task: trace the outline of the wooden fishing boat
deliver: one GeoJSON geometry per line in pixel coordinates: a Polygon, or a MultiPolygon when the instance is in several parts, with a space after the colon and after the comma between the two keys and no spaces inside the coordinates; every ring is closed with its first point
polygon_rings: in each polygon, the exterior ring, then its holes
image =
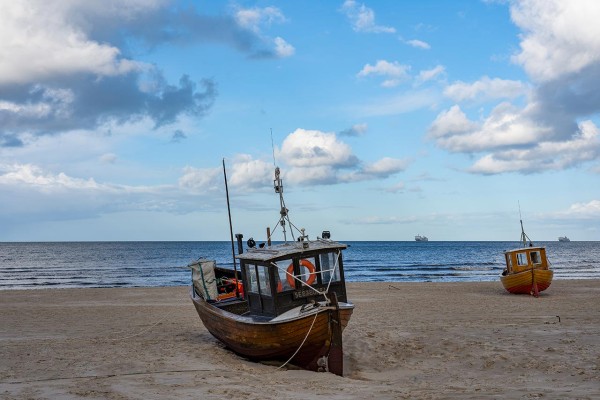
{"type": "Polygon", "coordinates": [[[545,290],[551,285],[554,271],[550,270],[545,247],[534,246],[523,230],[523,225],[521,219],[521,226],[522,230],[521,239],[522,247],[504,252],[505,256],[506,266],[500,278],[505,289],[511,293],[518,294],[530,294],[538,297],[539,293],[545,290]]]}
{"type": "Polygon", "coordinates": [[[327,371],[343,376],[343,351],[342,332],[350,320],[354,307],[347,299],[345,284],[342,253],[348,246],[331,240],[329,231],[324,231],[321,238],[310,240],[302,228],[297,239],[291,231],[292,241],[287,241],[286,225],[296,228],[289,220],[288,211],[283,201],[283,185],[276,168],[275,190],[280,196],[281,207],[279,224],[283,229],[284,239],[283,243],[271,244],[271,230],[267,228],[267,242],[257,246],[253,238],[249,238],[245,251],[242,240],[243,235],[236,234],[238,253],[234,258],[233,269],[219,268],[213,260],[201,259],[189,265],[192,270],[192,284],[190,295],[197,312],[204,325],[211,334],[236,353],[252,360],[280,360],[284,365],[289,362],[302,368],[315,371],[327,371]],[[236,260],[241,264],[238,272],[236,260]]]}

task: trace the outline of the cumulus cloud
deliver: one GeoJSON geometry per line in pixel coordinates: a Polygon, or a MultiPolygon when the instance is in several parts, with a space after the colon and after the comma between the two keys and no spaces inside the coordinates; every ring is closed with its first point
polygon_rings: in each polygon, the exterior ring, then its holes
{"type": "Polygon", "coordinates": [[[460,108],[457,104],[448,110],[440,113],[432,123],[429,129],[429,138],[440,138],[472,132],[477,126],[474,122],[470,121],[464,112],[460,108]]]}
{"type": "Polygon", "coordinates": [[[272,42],[272,53],[269,51],[263,51],[255,55],[259,58],[264,56],[269,57],[271,54],[280,58],[291,57],[295,52],[295,48],[281,37],[276,37],[272,39],[263,34],[263,27],[269,28],[272,24],[279,23],[285,23],[287,20],[283,13],[277,7],[269,7],[261,8],[257,7],[245,9],[238,6],[234,14],[235,19],[240,26],[252,31],[266,43],[272,42]]]}
{"type": "Polygon", "coordinates": [[[283,38],[277,36],[274,40],[275,46],[275,53],[278,57],[283,58],[292,56],[295,52],[295,48],[290,44],[286,42],[283,38]]]}
{"type": "Polygon", "coordinates": [[[598,154],[597,128],[593,121],[600,111],[600,41],[596,21],[600,14],[600,5],[590,1],[563,2],[559,1],[522,0],[509,3],[512,19],[522,31],[520,52],[513,57],[513,61],[524,67],[533,84],[495,78],[483,77],[474,83],[456,82],[446,88],[444,94],[457,102],[489,101],[504,99],[486,116],[480,116],[478,121],[471,121],[458,105],[440,113],[429,129],[428,136],[440,147],[453,152],[461,152],[479,156],[469,171],[486,174],[509,172],[527,173],[570,168],[596,161],[598,154]],[[517,99],[523,104],[508,102],[517,99]]]}
{"type": "Polygon", "coordinates": [[[285,138],[276,158],[285,161],[286,167],[284,173],[286,178],[295,183],[306,185],[335,184],[386,178],[404,170],[409,164],[410,160],[402,160],[386,157],[369,164],[362,163],[352,151],[351,147],[339,139],[335,134],[313,130],[297,129],[285,138]]]}
{"type": "Polygon", "coordinates": [[[383,26],[375,24],[375,12],[363,4],[359,4],[353,0],[346,0],[341,7],[341,11],[344,12],[352,24],[353,30],[357,32],[380,33],[394,33],[397,31],[392,27],[383,26]]]}
{"type": "Polygon", "coordinates": [[[334,133],[328,133],[315,130],[308,130],[299,128],[286,137],[282,144],[279,154],[279,158],[285,159],[286,163],[294,167],[317,167],[326,166],[336,168],[352,167],[358,163],[358,159],[353,153],[349,145],[338,140],[334,133]]]}
{"type": "Polygon", "coordinates": [[[362,69],[357,75],[359,77],[365,77],[371,75],[377,75],[386,78],[381,85],[384,87],[390,87],[397,86],[402,81],[409,77],[408,72],[411,66],[403,65],[395,61],[391,62],[384,60],[378,60],[375,65],[367,64],[362,69]]]}
{"type": "Polygon", "coordinates": [[[581,0],[565,2],[560,0],[524,0],[511,3],[511,17],[515,24],[520,27],[523,33],[520,45],[521,51],[513,57],[513,61],[523,66],[533,80],[542,82],[554,80],[562,76],[580,72],[585,68],[600,62],[600,25],[596,23],[600,18],[600,5],[594,0],[581,0]]]}
{"type": "Polygon", "coordinates": [[[564,213],[567,217],[572,218],[591,219],[589,218],[600,219],[600,200],[592,200],[586,203],[576,203],[571,205],[568,210],[564,213]]]}
{"type": "Polygon", "coordinates": [[[145,69],[144,64],[122,57],[118,48],[106,43],[100,43],[88,37],[83,26],[79,26],[69,19],[70,12],[68,4],[64,2],[51,6],[45,2],[32,0],[17,2],[1,2],[0,7],[0,36],[5,38],[0,45],[0,85],[15,84],[26,84],[34,80],[43,80],[60,75],[64,76],[76,73],[89,73],[99,76],[118,76],[145,69]]]}
{"type": "Polygon", "coordinates": [[[557,142],[542,142],[530,148],[524,149],[513,149],[501,151],[486,155],[475,162],[469,171],[484,174],[493,174],[509,172],[516,172],[531,173],[552,170],[561,170],[576,166],[588,161],[594,161],[600,159],[600,136],[598,128],[590,121],[583,121],[580,126],[580,132],[570,140],[557,142]]]}
{"type": "Polygon", "coordinates": [[[122,123],[148,118],[153,120],[156,128],[176,121],[183,115],[202,117],[211,108],[217,96],[216,83],[210,79],[196,79],[183,74],[177,83],[168,82],[158,67],[133,59],[129,48],[132,44],[150,49],[165,43],[181,46],[213,42],[230,46],[252,58],[269,58],[288,57],[294,53],[294,48],[282,38],[265,36],[263,31],[273,24],[285,22],[283,14],[276,8],[235,9],[230,16],[203,16],[193,7],[182,9],[170,8],[172,0],[108,0],[101,2],[49,2],[40,0],[0,3],[0,36],[4,38],[0,44],[0,147],[23,147],[25,135],[42,135],[79,129],[95,129],[110,121],[122,123]]]}
{"type": "Polygon", "coordinates": [[[444,89],[444,95],[455,101],[459,102],[467,100],[474,100],[480,98],[486,100],[500,98],[512,99],[529,93],[529,87],[521,81],[505,80],[497,78],[491,78],[484,76],[478,81],[471,83],[467,83],[460,81],[454,83],[448,86],[444,89]]]}
{"type": "Polygon", "coordinates": [[[269,26],[274,23],[282,23],[286,21],[284,14],[276,7],[268,7],[262,8],[256,7],[247,9],[237,8],[234,15],[236,20],[240,26],[250,29],[255,32],[259,33],[261,30],[261,26],[265,25],[269,26]]]}

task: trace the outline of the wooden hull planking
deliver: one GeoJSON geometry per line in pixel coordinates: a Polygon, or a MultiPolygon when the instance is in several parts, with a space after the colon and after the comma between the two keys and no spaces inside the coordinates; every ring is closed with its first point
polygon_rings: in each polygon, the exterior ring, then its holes
{"type": "MultiPolygon", "coordinates": [[[[192,294],[192,299],[198,314],[204,325],[211,334],[236,353],[253,360],[278,360],[287,361],[301,345],[310,329],[310,334],[298,352],[291,361],[294,365],[310,370],[317,370],[317,359],[326,354],[331,338],[331,333],[329,321],[331,317],[329,310],[320,311],[315,318],[314,313],[296,319],[279,322],[253,322],[245,318],[221,309],[210,304],[192,294]]],[[[342,331],[347,325],[353,311],[353,307],[342,307],[339,311],[342,331]]]]}
{"type": "Polygon", "coordinates": [[[534,292],[534,281],[537,285],[537,291],[540,292],[545,290],[550,286],[553,276],[553,271],[545,269],[534,269],[532,274],[532,270],[528,270],[504,276],[501,276],[501,281],[505,289],[509,292],[515,294],[530,294],[534,292]]]}

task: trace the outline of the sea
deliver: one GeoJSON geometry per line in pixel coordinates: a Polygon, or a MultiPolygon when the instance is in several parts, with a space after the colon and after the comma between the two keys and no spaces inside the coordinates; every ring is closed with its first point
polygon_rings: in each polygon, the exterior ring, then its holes
{"type": "MultiPolygon", "coordinates": [[[[188,264],[199,258],[215,259],[218,265],[233,267],[231,242],[207,241],[188,241],[184,242],[166,241],[162,242],[0,242],[0,290],[62,288],[155,287],[189,285],[191,276],[188,264]]],[[[395,242],[389,241],[351,241],[346,243],[349,247],[344,252],[344,270],[347,281],[374,282],[460,282],[497,280],[504,267],[504,251],[520,247],[518,242],[464,241],[395,242]]],[[[539,246],[545,246],[556,279],[600,279],[600,242],[535,242],[539,246]]]]}

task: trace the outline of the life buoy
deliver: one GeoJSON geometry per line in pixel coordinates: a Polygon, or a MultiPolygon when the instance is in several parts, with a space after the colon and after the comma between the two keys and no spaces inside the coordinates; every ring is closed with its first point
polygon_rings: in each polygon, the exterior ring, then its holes
{"type": "MultiPolygon", "coordinates": [[[[308,279],[306,280],[306,284],[311,285],[316,280],[315,267],[312,263],[305,259],[300,259],[300,266],[306,268],[309,272],[308,279]]],[[[287,269],[288,274],[287,277],[287,281],[292,288],[295,287],[293,275],[294,271],[293,270],[293,263],[290,263],[287,269]]]]}

